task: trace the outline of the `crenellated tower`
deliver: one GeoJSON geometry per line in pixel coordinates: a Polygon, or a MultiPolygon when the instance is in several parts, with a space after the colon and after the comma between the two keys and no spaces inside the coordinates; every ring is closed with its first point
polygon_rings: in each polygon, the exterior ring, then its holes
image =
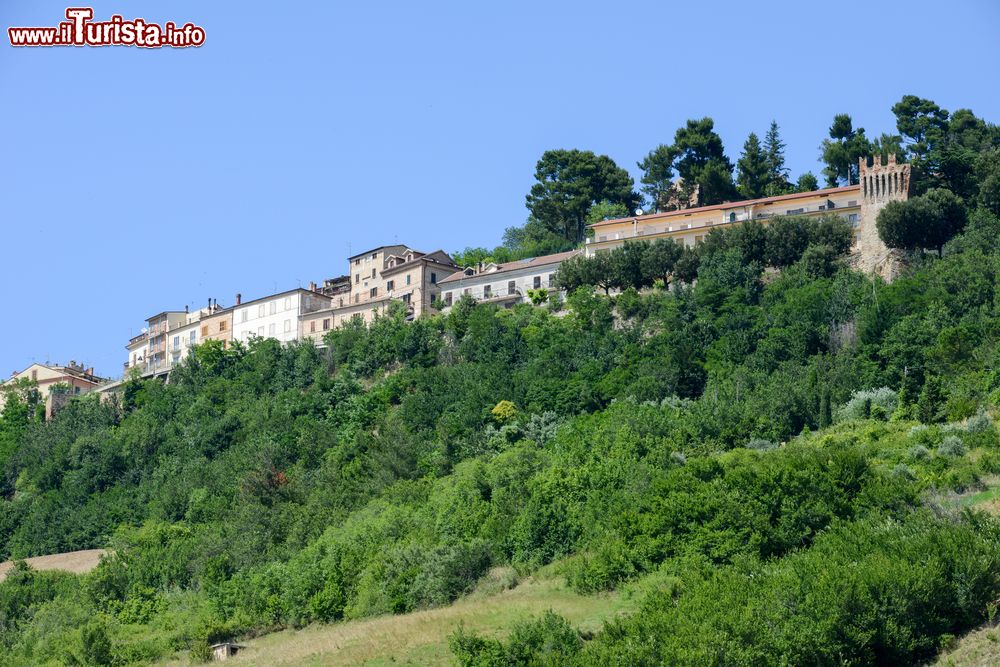
{"type": "Polygon", "coordinates": [[[883,165],[880,155],[875,155],[870,167],[865,157],[859,158],[859,169],[861,202],[858,232],[852,253],[856,267],[862,271],[879,274],[887,280],[892,280],[898,271],[900,264],[899,254],[886,246],[879,236],[876,224],[877,215],[888,202],[906,200],[909,195],[911,168],[909,164],[897,163],[896,154],[889,154],[887,164],[883,165]]]}

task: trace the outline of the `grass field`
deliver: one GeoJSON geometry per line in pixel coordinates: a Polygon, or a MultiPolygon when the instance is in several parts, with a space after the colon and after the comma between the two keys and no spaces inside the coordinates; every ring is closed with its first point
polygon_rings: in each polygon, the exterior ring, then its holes
{"type": "MultiPolygon", "coordinates": [[[[25,560],[34,570],[60,570],[78,574],[88,572],[98,565],[100,558],[107,551],[100,549],[94,549],[29,558],[25,560]]],[[[4,579],[13,566],[13,561],[0,562],[0,582],[4,579]]]]}
{"type": "MultiPolygon", "coordinates": [[[[561,578],[527,579],[512,589],[491,594],[487,592],[474,593],[447,607],[336,624],[311,626],[300,630],[284,631],[239,643],[246,648],[228,662],[234,665],[274,665],[291,666],[364,665],[370,667],[393,665],[452,665],[454,660],[448,648],[448,638],[461,621],[469,629],[495,636],[506,634],[515,622],[551,609],[564,616],[575,626],[584,631],[598,631],[605,620],[634,609],[635,601],[619,594],[583,596],[569,590],[561,578]]],[[[181,656],[170,664],[187,665],[185,657],[181,656]]]]}

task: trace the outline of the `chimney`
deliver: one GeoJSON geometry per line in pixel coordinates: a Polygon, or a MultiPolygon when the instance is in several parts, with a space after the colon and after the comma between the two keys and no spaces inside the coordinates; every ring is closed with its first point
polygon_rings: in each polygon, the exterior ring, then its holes
{"type": "Polygon", "coordinates": [[[312,281],[310,281],[309,286],[309,291],[314,292],[316,291],[316,283],[312,281]]]}
{"type": "Polygon", "coordinates": [[[185,314],[189,314],[189,307],[186,303],[185,308],[185,314]]]}
{"type": "Polygon", "coordinates": [[[94,376],[94,367],[89,367],[87,371],[87,374],[92,377],[94,376]]]}
{"type": "Polygon", "coordinates": [[[239,306],[240,304],[241,306],[241,299],[242,295],[239,293],[237,293],[235,299],[235,305],[239,306]]]}

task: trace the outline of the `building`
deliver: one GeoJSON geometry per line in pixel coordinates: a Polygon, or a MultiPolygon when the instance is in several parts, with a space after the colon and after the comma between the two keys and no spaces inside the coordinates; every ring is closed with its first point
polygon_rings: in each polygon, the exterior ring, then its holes
{"type": "Polygon", "coordinates": [[[183,361],[194,346],[202,342],[206,328],[227,340],[228,331],[231,327],[231,312],[219,308],[216,302],[210,299],[206,308],[191,313],[187,306],[184,311],[166,311],[147,319],[148,328],[127,343],[128,359],[124,365],[125,373],[134,368],[144,376],[154,376],[168,373],[172,368],[183,361]]]}
{"type": "Polygon", "coordinates": [[[392,300],[402,301],[407,307],[409,318],[416,318],[432,311],[434,301],[440,294],[439,281],[459,268],[447,253],[440,250],[425,254],[402,244],[380,247],[348,258],[351,284],[348,302],[341,306],[339,302],[333,305],[337,311],[335,327],[355,316],[360,316],[367,322],[371,322],[377,314],[385,311],[392,300]]]}
{"type": "MultiPolygon", "coordinates": [[[[233,307],[227,308],[218,306],[217,301],[213,300],[210,305],[212,311],[200,320],[200,329],[199,338],[200,342],[211,340],[219,341],[223,343],[224,348],[228,348],[232,340],[233,307]]],[[[240,295],[237,295],[237,303],[240,299],[240,295]]]]}
{"type": "Polygon", "coordinates": [[[145,350],[142,360],[143,364],[141,368],[143,375],[156,375],[168,372],[170,368],[170,360],[167,349],[167,335],[170,331],[187,324],[188,313],[184,311],[165,311],[147,319],[147,329],[145,341],[145,350]]]}
{"type": "Polygon", "coordinates": [[[592,224],[593,237],[586,240],[585,251],[587,256],[613,249],[632,239],[652,240],[659,238],[671,238],[687,247],[697,245],[713,230],[752,220],[765,222],[776,216],[795,215],[816,216],[837,215],[842,217],[854,228],[852,258],[859,269],[892,278],[897,266],[895,255],[882,243],[875,225],[877,214],[888,201],[907,199],[909,190],[910,168],[909,164],[897,164],[895,156],[891,154],[885,166],[877,156],[870,167],[863,157],[860,162],[860,184],[799,193],[608,220],[592,224]]]}
{"type": "Polygon", "coordinates": [[[579,254],[579,250],[571,251],[499,264],[491,263],[474,268],[469,267],[454,273],[439,282],[442,298],[446,310],[464,295],[468,295],[480,302],[489,302],[501,304],[508,307],[528,299],[528,290],[537,289],[545,289],[551,292],[558,292],[554,282],[554,276],[561,263],[579,254]]]}
{"type": "Polygon", "coordinates": [[[331,298],[317,291],[311,291],[301,287],[275,294],[244,303],[240,302],[232,308],[232,339],[245,343],[254,337],[272,338],[284,343],[296,340],[300,337],[300,317],[331,306],[331,298]]]}
{"type": "MultiPolygon", "coordinates": [[[[105,380],[95,375],[93,368],[86,368],[72,361],[64,366],[34,363],[22,371],[13,373],[7,381],[0,383],[0,389],[22,379],[35,383],[40,396],[46,407],[46,419],[50,418],[69,398],[90,392],[99,386],[105,380]]],[[[2,411],[5,400],[5,392],[0,391],[0,411],[2,411]]]]}

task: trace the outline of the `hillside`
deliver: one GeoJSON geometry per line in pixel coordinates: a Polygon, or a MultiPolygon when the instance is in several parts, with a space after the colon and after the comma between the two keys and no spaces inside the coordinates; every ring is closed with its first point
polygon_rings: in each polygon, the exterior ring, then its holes
{"type": "Polygon", "coordinates": [[[935,194],[897,213],[903,222],[922,215],[962,219],[939,253],[911,252],[905,272],[892,283],[852,270],[845,255],[852,229],[842,220],[791,217],[715,230],[666,276],[655,262],[664,245],[636,243],[574,268],[579,287],[564,301],[507,309],[462,298],[449,313],[410,321],[399,307],[367,326],[357,321],[328,333],[323,347],[255,338],[248,346],[205,342],[166,381],[130,379],[117,400],[75,399],[49,422],[39,421],[30,390],[10,394],[0,422],[0,557],[4,560],[103,548],[112,553],[85,575],[15,568],[0,585],[0,666],[33,664],[116,665],[206,659],[210,643],[233,639],[251,646],[243,662],[324,661],[332,649],[354,657],[485,665],[910,664],[925,662],[992,618],[1000,591],[1000,523],[991,513],[1000,471],[1000,258],[998,210],[971,188],[944,217],[935,194]],[[621,291],[610,296],[592,285],[613,283],[600,271],[614,271],[621,291]],[[505,592],[499,572],[527,582],[505,592]]]}

